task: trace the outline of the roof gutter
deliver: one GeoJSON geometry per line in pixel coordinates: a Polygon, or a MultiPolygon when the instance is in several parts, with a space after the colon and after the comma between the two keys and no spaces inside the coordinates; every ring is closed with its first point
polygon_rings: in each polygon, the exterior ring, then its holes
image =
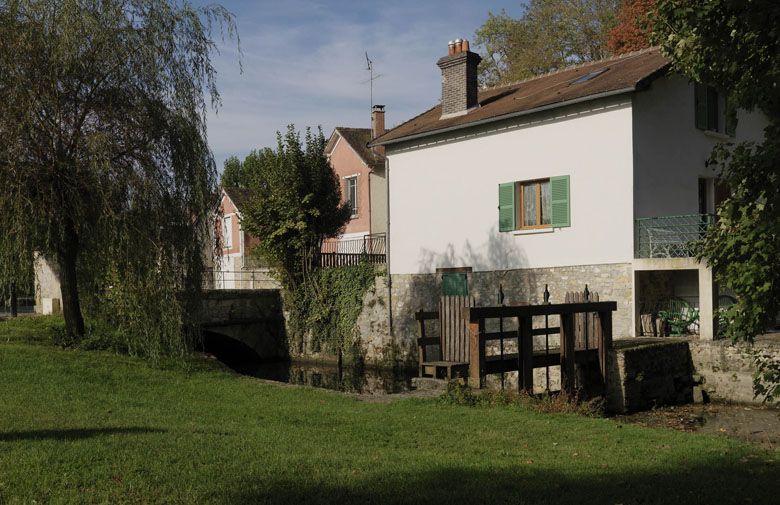
{"type": "Polygon", "coordinates": [[[368,147],[396,144],[399,143],[449,132],[466,128],[469,128],[498,121],[529,115],[545,111],[599,99],[628,93],[636,91],[636,85],[630,87],[609,91],[568,100],[513,113],[501,115],[472,122],[448,127],[381,142],[368,143],[368,147]]]}

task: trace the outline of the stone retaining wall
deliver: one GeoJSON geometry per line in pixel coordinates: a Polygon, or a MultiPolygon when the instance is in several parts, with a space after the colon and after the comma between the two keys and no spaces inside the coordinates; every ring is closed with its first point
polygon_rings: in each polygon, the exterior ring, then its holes
{"type": "MultiPolygon", "coordinates": [[[[498,289],[501,284],[505,296],[504,303],[510,305],[524,302],[533,304],[542,302],[545,283],[551,294],[551,303],[562,303],[566,292],[583,290],[587,283],[591,292],[598,292],[601,301],[617,301],[618,309],[613,316],[613,333],[616,338],[631,336],[633,312],[632,291],[632,267],[630,263],[616,264],[590,265],[468,273],[469,293],[474,296],[477,307],[498,304],[498,289]]],[[[396,343],[403,355],[416,359],[416,340],[417,334],[414,312],[421,309],[436,310],[441,292],[441,274],[397,274],[391,276],[393,329],[396,343]]]]}
{"type": "Polygon", "coordinates": [[[776,334],[771,336],[759,337],[753,346],[744,343],[732,344],[729,340],[707,341],[691,341],[689,345],[693,365],[702,389],[711,399],[744,403],[761,403],[761,398],[754,398],[753,387],[753,376],[755,369],[750,353],[757,350],[764,354],[772,355],[775,360],[780,360],[780,335],[776,334]]]}

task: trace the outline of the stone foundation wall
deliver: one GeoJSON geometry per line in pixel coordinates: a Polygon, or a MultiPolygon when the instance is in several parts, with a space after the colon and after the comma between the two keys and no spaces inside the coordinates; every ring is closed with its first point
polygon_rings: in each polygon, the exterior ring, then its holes
{"type": "Polygon", "coordinates": [[[637,345],[632,339],[616,342],[615,348],[609,355],[607,407],[609,411],[618,413],[644,410],[663,405],[687,403],[692,401],[694,384],[691,357],[687,342],[681,341],[660,342],[637,345]]]}
{"type": "Polygon", "coordinates": [[[744,343],[734,344],[727,340],[710,341],[694,340],[689,343],[691,357],[697,378],[703,390],[711,399],[744,403],[761,403],[761,398],[754,398],[753,387],[753,375],[756,370],[750,353],[755,350],[759,350],[763,354],[769,354],[776,360],[780,360],[780,334],[773,337],[759,337],[753,346],[744,343]]]}
{"type": "MultiPolygon", "coordinates": [[[[583,290],[587,283],[591,292],[598,292],[601,301],[617,301],[618,309],[613,316],[613,333],[616,338],[630,336],[632,325],[632,267],[630,263],[618,264],[590,265],[534,269],[525,269],[468,273],[469,294],[475,297],[476,306],[497,305],[499,284],[503,287],[505,305],[511,305],[523,302],[535,304],[543,301],[544,285],[548,285],[552,303],[562,303],[566,292],[583,290]]],[[[414,312],[421,309],[436,310],[441,292],[441,274],[396,274],[391,276],[392,288],[391,298],[394,336],[398,348],[412,360],[416,359],[416,344],[417,332],[414,312]]]]}
{"type": "Polygon", "coordinates": [[[361,349],[368,363],[390,365],[398,359],[408,361],[408,356],[398,356],[399,352],[393,344],[389,329],[389,299],[387,276],[376,276],[373,287],[365,293],[363,303],[363,308],[357,320],[357,327],[361,349]]]}

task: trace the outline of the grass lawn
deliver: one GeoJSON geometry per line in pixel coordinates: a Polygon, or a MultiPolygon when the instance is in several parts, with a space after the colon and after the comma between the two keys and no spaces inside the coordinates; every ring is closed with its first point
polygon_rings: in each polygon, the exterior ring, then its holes
{"type": "Polygon", "coordinates": [[[205,362],[194,371],[154,368],[140,360],[101,352],[68,351],[27,342],[41,332],[20,330],[26,325],[0,322],[0,503],[536,503],[675,504],[780,503],[780,451],[767,452],[733,440],[618,424],[610,419],[593,419],[567,414],[542,414],[514,406],[492,407],[451,406],[435,400],[408,399],[384,403],[367,402],[327,391],[273,385],[228,373],[205,362]]]}

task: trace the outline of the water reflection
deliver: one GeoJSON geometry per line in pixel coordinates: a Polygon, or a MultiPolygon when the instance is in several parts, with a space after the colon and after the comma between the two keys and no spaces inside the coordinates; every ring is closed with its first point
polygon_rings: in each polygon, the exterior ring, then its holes
{"type": "Polygon", "coordinates": [[[366,367],[356,367],[344,366],[340,368],[332,364],[289,362],[244,364],[234,367],[239,373],[264,379],[293,384],[304,385],[352,393],[371,394],[388,394],[399,393],[411,390],[411,380],[416,374],[417,370],[400,368],[392,369],[385,369],[366,367]]]}

